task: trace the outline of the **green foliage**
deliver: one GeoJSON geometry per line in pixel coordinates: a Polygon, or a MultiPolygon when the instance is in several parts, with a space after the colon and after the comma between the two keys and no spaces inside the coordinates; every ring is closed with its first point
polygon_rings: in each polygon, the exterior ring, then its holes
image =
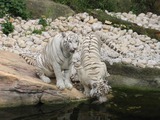
{"type": "Polygon", "coordinates": [[[45,16],[43,16],[39,19],[39,23],[37,24],[43,25],[41,26],[46,27],[48,24],[46,19],[45,16]]]}
{"type": "Polygon", "coordinates": [[[153,11],[154,3],[155,5],[156,0],[53,0],[53,1],[68,5],[69,6],[74,10],[79,12],[83,12],[87,10],[85,9],[98,9],[111,11],[116,12],[127,12],[132,11],[137,14],[140,13],[149,11],[153,11]]]}
{"type": "Polygon", "coordinates": [[[42,29],[38,30],[39,29],[34,29],[32,33],[37,34],[42,34],[42,29]]]}
{"type": "Polygon", "coordinates": [[[131,11],[133,11],[133,13],[138,14],[143,12],[144,13],[149,12],[147,11],[152,11],[153,8],[156,1],[157,0],[132,0],[133,4],[132,3],[131,11]]]}
{"type": "Polygon", "coordinates": [[[38,34],[42,34],[43,33],[41,32],[46,30],[46,26],[48,26],[49,25],[47,21],[45,16],[42,16],[39,20],[38,24],[44,26],[40,29],[34,29],[32,33],[38,34]]]}
{"type": "MultiPolygon", "coordinates": [[[[68,5],[69,6],[74,10],[79,11],[77,12],[81,11],[85,11],[87,9],[100,9],[104,10],[108,9],[106,10],[111,11],[117,10],[118,5],[117,7],[118,3],[119,5],[119,1],[111,0],[53,0],[53,1],[68,5]]],[[[127,3],[127,0],[126,1],[127,3]]]]}
{"type": "Polygon", "coordinates": [[[16,17],[19,16],[23,18],[24,19],[26,19],[30,17],[30,13],[27,11],[26,6],[25,0],[0,0],[0,17],[4,17],[6,15],[4,14],[9,14],[16,17]]]}
{"type": "Polygon", "coordinates": [[[2,23],[2,32],[7,35],[12,32],[14,31],[14,27],[11,21],[9,20],[12,18],[8,17],[6,20],[6,22],[2,23]]]}

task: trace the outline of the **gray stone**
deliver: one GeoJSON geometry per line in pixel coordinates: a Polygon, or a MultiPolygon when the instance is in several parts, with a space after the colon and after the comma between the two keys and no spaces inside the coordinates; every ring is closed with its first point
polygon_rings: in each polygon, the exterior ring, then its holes
{"type": "Polygon", "coordinates": [[[20,48],[25,48],[26,46],[26,44],[20,37],[17,41],[18,44],[20,48]]]}
{"type": "Polygon", "coordinates": [[[102,23],[100,22],[96,22],[98,23],[93,23],[92,26],[93,31],[101,30],[102,28],[102,23]]]}
{"type": "Polygon", "coordinates": [[[35,36],[32,36],[33,42],[38,45],[40,45],[42,41],[42,40],[35,36]]]}
{"type": "Polygon", "coordinates": [[[131,58],[122,58],[122,63],[127,64],[131,64],[132,61],[131,58]]]}
{"type": "Polygon", "coordinates": [[[35,18],[39,18],[43,15],[47,17],[55,19],[56,18],[62,16],[66,16],[64,17],[70,16],[74,14],[74,11],[68,7],[68,6],[53,2],[54,1],[48,0],[26,0],[27,5],[27,9],[31,12],[33,17],[35,18]]]}
{"type": "Polygon", "coordinates": [[[50,38],[51,37],[48,32],[42,32],[42,35],[46,38],[50,38]]]}
{"type": "Polygon", "coordinates": [[[13,47],[14,46],[16,42],[15,43],[15,39],[10,38],[10,39],[3,41],[3,43],[2,44],[6,47],[13,47]]]}

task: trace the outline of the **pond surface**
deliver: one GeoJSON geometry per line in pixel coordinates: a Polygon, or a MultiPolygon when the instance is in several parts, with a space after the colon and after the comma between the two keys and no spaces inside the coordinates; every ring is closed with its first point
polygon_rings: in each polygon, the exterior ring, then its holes
{"type": "Polygon", "coordinates": [[[139,91],[124,89],[117,89],[113,91],[113,95],[116,96],[111,100],[104,104],[93,104],[92,102],[93,100],[83,103],[69,104],[46,106],[41,104],[36,106],[27,106],[16,108],[12,108],[0,109],[0,120],[160,120],[160,92],[156,91],[139,91]]]}

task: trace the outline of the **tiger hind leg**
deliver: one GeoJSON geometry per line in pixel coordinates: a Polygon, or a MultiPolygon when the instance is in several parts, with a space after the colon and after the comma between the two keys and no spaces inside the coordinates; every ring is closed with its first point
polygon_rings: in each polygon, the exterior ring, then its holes
{"type": "Polygon", "coordinates": [[[38,71],[37,69],[36,74],[43,82],[47,83],[51,83],[51,81],[49,77],[45,76],[43,72],[39,70],[38,71]]]}
{"type": "Polygon", "coordinates": [[[50,78],[44,75],[40,75],[42,76],[39,76],[42,81],[46,83],[51,83],[51,82],[50,78]]]}

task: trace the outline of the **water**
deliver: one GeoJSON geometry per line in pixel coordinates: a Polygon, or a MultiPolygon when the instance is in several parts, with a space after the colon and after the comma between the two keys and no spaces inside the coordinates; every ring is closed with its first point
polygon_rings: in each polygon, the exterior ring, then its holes
{"type": "Polygon", "coordinates": [[[27,106],[16,108],[14,108],[0,109],[0,120],[160,120],[160,92],[156,91],[139,91],[124,89],[116,89],[118,90],[114,90],[113,95],[115,95],[115,97],[107,103],[103,104],[93,104],[93,100],[84,103],[68,104],[47,106],[40,104],[36,106],[27,106]]]}

